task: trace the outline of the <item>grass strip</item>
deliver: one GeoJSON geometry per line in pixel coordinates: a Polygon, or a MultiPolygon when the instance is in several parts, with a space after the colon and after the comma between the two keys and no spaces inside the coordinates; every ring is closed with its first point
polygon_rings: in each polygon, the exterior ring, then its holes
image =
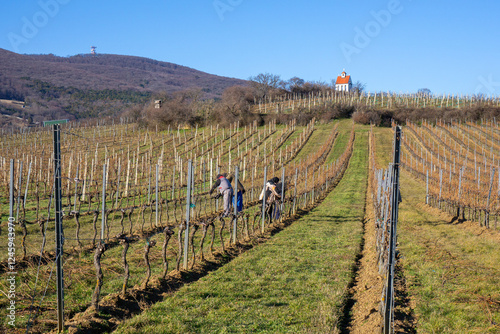
{"type": "Polygon", "coordinates": [[[452,218],[447,214],[424,205],[422,200],[425,196],[425,186],[404,173],[402,180],[402,189],[412,189],[403,193],[400,215],[400,249],[403,254],[402,262],[408,283],[409,292],[414,298],[416,305],[415,311],[418,319],[417,331],[428,333],[500,333],[500,295],[499,286],[500,268],[499,239],[489,238],[485,235],[481,235],[480,226],[475,230],[468,230],[459,225],[449,224],[452,218]]]}
{"type": "MultiPolygon", "coordinates": [[[[342,155],[349,140],[352,127],[353,124],[351,119],[344,119],[339,121],[338,134],[337,138],[335,140],[334,144],[330,153],[326,160],[326,163],[330,163],[335,161],[337,159],[342,155]]],[[[357,131],[361,128],[358,126],[357,131]]]]}
{"type": "Polygon", "coordinates": [[[330,134],[335,123],[330,122],[326,124],[320,124],[316,123],[315,126],[314,131],[309,139],[305,145],[295,158],[293,161],[297,162],[297,163],[306,159],[307,159],[308,155],[315,152],[323,143],[330,134]]]}

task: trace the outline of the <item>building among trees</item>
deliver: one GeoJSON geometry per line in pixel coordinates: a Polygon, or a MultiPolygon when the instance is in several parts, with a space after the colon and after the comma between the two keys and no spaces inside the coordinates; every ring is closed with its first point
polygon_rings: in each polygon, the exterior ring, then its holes
{"type": "Polygon", "coordinates": [[[346,92],[350,92],[352,89],[352,83],[351,76],[346,74],[345,70],[345,68],[339,77],[338,75],[335,85],[335,90],[337,91],[346,92]]]}

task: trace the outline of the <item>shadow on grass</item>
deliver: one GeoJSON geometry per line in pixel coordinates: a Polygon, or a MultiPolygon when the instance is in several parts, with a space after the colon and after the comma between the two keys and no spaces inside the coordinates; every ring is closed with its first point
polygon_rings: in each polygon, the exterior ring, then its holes
{"type": "MultiPolygon", "coordinates": [[[[121,322],[138,314],[177,291],[184,285],[194,282],[225,265],[238,256],[257,245],[266,242],[269,238],[283,230],[288,226],[309,213],[311,209],[319,205],[321,201],[313,206],[300,210],[295,214],[279,223],[267,225],[265,233],[256,235],[250,240],[226,247],[225,252],[218,252],[213,254],[213,258],[196,264],[193,269],[186,271],[172,271],[165,279],[153,278],[146,289],[138,285],[128,290],[125,295],[115,293],[104,297],[100,303],[98,312],[91,306],[84,312],[76,315],[65,325],[73,333],[84,334],[105,333],[115,330],[121,322]]],[[[279,307],[287,305],[276,301],[276,303],[269,303],[268,307],[279,307]]]]}
{"type": "MultiPolygon", "coordinates": [[[[346,334],[350,333],[350,325],[353,320],[352,316],[353,316],[352,312],[354,305],[356,301],[354,298],[354,288],[356,284],[356,277],[361,265],[362,252],[364,248],[365,244],[365,239],[363,235],[358,251],[355,258],[355,261],[351,268],[351,279],[347,287],[347,292],[344,301],[343,305],[342,312],[339,318],[339,328],[341,334],[346,334]]],[[[365,230],[366,220],[363,220],[363,231],[365,230]]]]}
{"type": "Polygon", "coordinates": [[[85,312],[78,314],[65,325],[71,333],[88,334],[109,332],[115,329],[122,321],[130,318],[135,315],[140,313],[154,304],[162,300],[169,295],[174,293],[180,289],[183,285],[194,282],[225,265],[242,253],[254,247],[254,244],[244,243],[240,243],[227,248],[224,253],[213,253],[213,260],[206,260],[201,263],[195,265],[194,268],[187,271],[173,271],[168,275],[166,279],[156,278],[152,279],[145,290],[142,286],[136,285],[134,288],[128,289],[125,295],[115,293],[104,297],[99,304],[99,310],[96,310],[92,307],[88,308],[85,312]]]}
{"type": "MultiPolygon", "coordinates": [[[[99,311],[91,306],[84,312],[77,314],[65,324],[71,334],[107,333],[117,328],[120,323],[144,311],[155,303],[160,301],[179,290],[184,285],[196,281],[226,264],[241,254],[259,244],[264,243],[272,236],[278,233],[291,224],[306,215],[313,209],[320,205],[323,201],[338,184],[343,177],[348,165],[344,164],[335,181],[331,183],[323,195],[316,199],[316,203],[302,209],[298,209],[297,213],[281,222],[267,226],[267,231],[263,234],[253,236],[251,240],[244,243],[238,243],[226,248],[225,252],[213,254],[213,261],[204,261],[195,265],[188,271],[176,271],[169,274],[167,279],[155,278],[151,280],[149,285],[145,288],[138,285],[128,291],[124,296],[118,293],[112,294],[103,298],[99,304],[99,311]]],[[[357,270],[359,260],[357,256],[356,263],[353,273],[357,270]]],[[[273,303],[268,306],[286,306],[279,303],[273,303]]],[[[54,329],[51,333],[58,333],[54,329]]]]}
{"type": "Polygon", "coordinates": [[[416,319],[412,308],[410,302],[410,298],[407,291],[406,283],[406,279],[404,275],[403,269],[399,261],[397,262],[396,269],[394,286],[395,292],[395,308],[394,313],[395,333],[403,333],[416,334],[416,319]]]}
{"type": "Polygon", "coordinates": [[[308,220],[312,222],[316,222],[331,221],[332,223],[351,222],[357,218],[357,216],[345,215],[340,216],[336,215],[323,215],[319,216],[317,215],[315,216],[319,218],[311,218],[308,220]]]}

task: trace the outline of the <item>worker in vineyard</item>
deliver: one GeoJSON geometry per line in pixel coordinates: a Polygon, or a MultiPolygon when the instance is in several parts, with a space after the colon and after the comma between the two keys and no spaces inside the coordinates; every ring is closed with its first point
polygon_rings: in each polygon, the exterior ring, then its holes
{"type": "Polygon", "coordinates": [[[210,196],[214,192],[217,187],[219,194],[216,198],[223,196],[223,200],[224,212],[223,217],[229,216],[231,209],[231,201],[233,193],[233,189],[230,182],[226,177],[227,173],[217,174],[216,180],[212,187],[210,191],[210,196]]]}
{"type": "Polygon", "coordinates": [[[281,198],[280,194],[277,190],[277,185],[280,184],[281,186],[280,180],[278,177],[274,177],[272,178],[266,182],[265,188],[263,190],[260,195],[259,200],[261,200],[265,197],[265,201],[270,207],[274,208],[274,204],[275,200],[281,198]]]}
{"type": "Polygon", "coordinates": [[[278,182],[275,186],[273,190],[274,190],[275,195],[271,195],[274,197],[272,204],[271,210],[273,219],[279,219],[279,218],[281,214],[281,206],[276,204],[281,203],[284,201],[284,196],[286,189],[286,185],[284,181],[284,180],[278,182]]]}
{"type": "Polygon", "coordinates": [[[273,219],[278,219],[275,217],[279,217],[279,213],[276,212],[275,200],[281,197],[277,190],[277,184],[280,183],[280,179],[278,177],[274,177],[266,182],[266,184],[259,197],[259,200],[263,200],[265,195],[266,210],[273,219]]]}
{"type": "Polygon", "coordinates": [[[266,182],[265,186],[261,193],[259,197],[259,200],[263,200],[263,199],[265,195],[266,202],[269,203],[273,201],[274,201],[275,196],[279,196],[277,192],[276,191],[276,186],[279,181],[280,181],[278,177],[274,177],[272,178],[266,182]]]}
{"type": "MultiPolygon", "coordinates": [[[[236,203],[235,200],[235,196],[233,196],[233,205],[236,205],[238,213],[239,211],[240,213],[243,209],[243,195],[246,191],[239,179],[238,178],[237,190],[236,199],[236,203]]],[[[233,176],[231,174],[227,179],[232,185],[233,177],[233,176]]]]}
{"type": "Polygon", "coordinates": [[[286,185],[284,181],[280,181],[276,184],[275,191],[277,193],[278,197],[282,199],[284,192],[285,194],[286,189],[286,185]]]}

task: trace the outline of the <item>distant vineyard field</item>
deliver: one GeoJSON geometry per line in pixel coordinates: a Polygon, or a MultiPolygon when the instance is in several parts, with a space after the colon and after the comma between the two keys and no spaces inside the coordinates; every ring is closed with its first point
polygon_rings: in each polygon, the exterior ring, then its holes
{"type": "MultiPolygon", "coordinates": [[[[402,126],[400,192],[395,275],[395,287],[386,287],[390,217],[392,188],[393,129],[355,124],[350,118],[327,122],[313,118],[302,126],[294,119],[282,125],[273,120],[260,127],[256,122],[242,127],[237,121],[228,127],[214,126],[156,130],[125,122],[93,124],[82,122],[61,125],[61,182],[64,253],[55,253],[54,133],[52,127],[0,132],[0,273],[9,275],[9,220],[15,219],[16,327],[8,325],[8,297],[0,299],[1,331],[8,333],[57,333],[57,291],[55,263],[60,255],[63,259],[65,299],[64,316],[66,329],[75,332],[202,332],[207,331],[260,332],[373,332],[381,329],[383,292],[394,288],[395,299],[392,328],[402,332],[496,332],[500,318],[499,297],[495,280],[500,274],[497,263],[500,169],[500,128],[496,122],[410,121],[402,126]],[[217,175],[226,173],[236,188],[236,177],[245,189],[242,211],[223,215],[223,199],[209,194],[217,175]],[[268,179],[279,177],[282,196],[268,203],[260,197],[268,179]]],[[[345,96],[329,95],[267,102],[264,109],[280,108],[301,109],[326,103],[328,98],[349,99],[345,96]]],[[[365,95],[358,103],[381,103],[382,95],[365,95]]],[[[406,100],[386,100],[379,106],[386,108],[406,100]]],[[[0,290],[9,291],[8,281],[1,281],[0,290]]]]}
{"type": "MultiPolygon", "coordinates": [[[[334,160],[328,158],[338,135],[338,124],[311,124],[299,127],[293,121],[286,125],[267,124],[261,128],[254,125],[240,128],[236,122],[230,128],[172,129],[163,132],[147,131],[132,124],[80,127],[63,126],[61,132],[62,167],[61,180],[66,278],[68,300],[66,310],[68,317],[89,306],[99,307],[98,299],[114,293],[123,294],[138,284],[146,290],[151,278],[165,279],[169,273],[190,269],[240,240],[254,238],[268,229],[274,217],[261,218],[259,197],[265,180],[277,176],[284,181],[288,190],[281,205],[280,222],[299,210],[305,210],[322,196],[341,176],[346,167],[354,138],[354,131],[334,160]],[[208,192],[218,173],[235,174],[236,165],[240,182],[245,185],[244,212],[238,219],[237,231],[233,231],[233,218],[221,218],[222,199],[212,199],[208,192]],[[92,293],[95,270],[92,258],[101,245],[105,245],[101,266],[105,274],[102,291],[92,293]],[[184,243],[188,173],[188,161],[193,165],[191,195],[189,248],[185,254],[184,243]],[[124,282],[123,264],[128,262],[130,270],[124,282]],[[125,245],[129,256],[122,254],[125,245]],[[184,264],[182,258],[190,259],[184,264]]],[[[9,202],[11,169],[13,165],[17,242],[18,266],[23,269],[21,275],[26,284],[33,286],[38,279],[49,284],[43,290],[45,310],[36,319],[53,319],[55,288],[51,275],[53,262],[56,257],[54,251],[54,169],[52,131],[47,129],[10,136],[1,143],[1,220],[6,222],[9,215],[9,202]]],[[[22,293],[23,316],[18,318],[27,325],[31,321],[29,309],[31,288],[22,293]]],[[[7,263],[7,245],[2,243],[2,265],[7,263]]],[[[45,322],[36,320],[38,328],[51,328],[45,322]]]]}

